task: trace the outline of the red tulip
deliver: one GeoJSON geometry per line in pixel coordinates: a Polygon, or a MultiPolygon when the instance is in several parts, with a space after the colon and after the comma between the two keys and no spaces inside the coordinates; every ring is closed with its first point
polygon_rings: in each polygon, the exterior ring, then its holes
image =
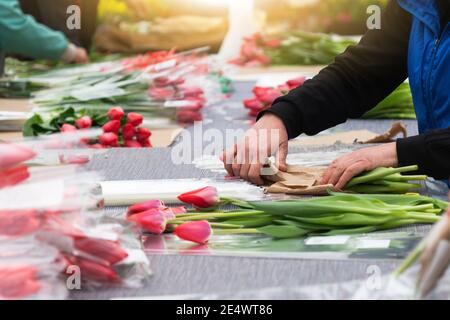
{"type": "Polygon", "coordinates": [[[64,123],[60,129],[61,132],[63,133],[67,133],[76,132],[77,130],[78,129],[74,126],[70,124],[66,124],[68,123],[65,124],[64,123]]]}
{"type": "Polygon", "coordinates": [[[260,93],[257,97],[260,102],[267,104],[272,104],[274,100],[281,96],[282,94],[279,90],[273,89],[269,90],[268,90],[265,92],[260,93]]]}
{"type": "Polygon", "coordinates": [[[263,109],[264,107],[264,105],[257,99],[247,99],[243,101],[245,107],[252,110],[256,110],[259,111],[263,109]]]}
{"type": "Polygon", "coordinates": [[[81,273],[82,277],[93,280],[103,282],[107,282],[118,283],[122,281],[116,271],[110,267],[106,266],[90,260],[82,258],[78,258],[75,264],[79,266],[81,273]]]}
{"type": "Polygon", "coordinates": [[[124,140],[131,140],[135,136],[135,132],[136,132],[135,128],[132,124],[128,123],[124,125],[122,129],[122,133],[124,140]]]}
{"type": "Polygon", "coordinates": [[[118,137],[115,133],[109,132],[108,133],[104,133],[99,137],[99,141],[102,145],[107,146],[116,147],[118,144],[118,137]]]}
{"type": "Polygon", "coordinates": [[[131,124],[136,127],[142,124],[143,120],[143,116],[140,114],[132,112],[129,112],[127,116],[127,123],[131,124]]]}
{"type": "Polygon", "coordinates": [[[191,221],[182,224],[176,227],[173,233],[181,239],[194,242],[199,244],[203,244],[207,243],[212,233],[211,227],[208,221],[191,221]]]}
{"type": "Polygon", "coordinates": [[[26,298],[31,296],[37,293],[41,290],[42,286],[38,279],[38,270],[31,266],[24,265],[20,266],[14,266],[0,267],[0,300],[7,299],[17,299],[26,298]]]}
{"type": "Polygon", "coordinates": [[[270,39],[272,40],[268,40],[264,41],[264,45],[269,48],[276,48],[280,46],[281,45],[281,41],[278,39],[270,39]]]}
{"type": "Polygon", "coordinates": [[[131,215],[134,214],[152,209],[164,207],[164,203],[160,200],[150,200],[130,206],[127,211],[127,214],[131,215]]]}
{"type": "Polygon", "coordinates": [[[202,208],[200,209],[215,207],[219,202],[218,190],[214,187],[208,186],[203,188],[192,191],[179,195],[178,198],[182,202],[190,204],[197,208],[202,208]]]}
{"type": "Polygon", "coordinates": [[[92,125],[92,119],[88,116],[83,116],[75,121],[76,126],[80,129],[87,129],[91,127],[92,125]]]}
{"type": "Polygon", "coordinates": [[[90,238],[85,237],[83,238],[78,238],[74,239],[74,247],[88,254],[96,257],[106,261],[112,265],[117,263],[123,260],[128,257],[128,253],[116,242],[110,240],[90,238]]]}
{"type": "Polygon", "coordinates": [[[128,220],[135,222],[139,226],[146,231],[155,234],[161,234],[165,231],[167,222],[166,217],[166,213],[164,213],[162,209],[151,209],[146,211],[135,214],[128,217],[128,220]]]}
{"type": "Polygon", "coordinates": [[[140,142],[135,140],[125,140],[124,142],[124,146],[128,148],[142,148],[142,146],[140,142]]]}
{"type": "Polygon", "coordinates": [[[31,149],[25,146],[14,144],[8,143],[0,144],[0,168],[8,167],[31,159],[35,157],[36,153],[31,149]]]}
{"type": "Polygon", "coordinates": [[[7,169],[0,170],[0,188],[2,188],[16,185],[24,181],[30,177],[29,170],[28,172],[28,167],[25,165],[18,165],[20,166],[5,168],[7,169]]]}
{"type": "Polygon", "coordinates": [[[89,156],[85,155],[70,155],[66,156],[62,155],[59,155],[59,160],[61,164],[85,164],[89,162],[90,160],[89,156]]]}
{"type": "Polygon", "coordinates": [[[182,207],[170,207],[170,210],[176,215],[183,214],[187,213],[187,211],[185,207],[181,206],[182,207]]]}
{"type": "Polygon", "coordinates": [[[150,88],[149,91],[150,96],[158,100],[167,100],[173,97],[175,93],[175,91],[171,88],[164,88],[152,87],[154,88],[150,88]]]}
{"type": "Polygon", "coordinates": [[[196,87],[194,86],[192,87],[181,87],[180,90],[184,97],[197,97],[203,95],[204,93],[203,89],[199,88],[201,87],[196,87]]]}
{"type": "Polygon", "coordinates": [[[110,120],[116,120],[120,121],[123,117],[125,113],[124,114],[124,110],[120,107],[114,107],[110,109],[109,110],[107,114],[107,115],[110,120]]]}
{"type": "Polygon", "coordinates": [[[153,147],[150,141],[150,139],[148,139],[144,141],[140,141],[142,147],[145,148],[151,148],[153,147]]]}
{"type": "Polygon", "coordinates": [[[92,149],[102,149],[105,147],[100,144],[96,143],[96,144],[89,145],[88,147],[92,149]]]}
{"type": "Polygon", "coordinates": [[[153,84],[158,87],[164,87],[170,84],[170,79],[168,77],[164,76],[159,76],[153,80],[153,84]]]}
{"type": "Polygon", "coordinates": [[[136,137],[138,141],[144,141],[148,140],[151,135],[151,131],[149,129],[145,128],[137,128],[136,131],[136,137]]]}
{"type": "Polygon", "coordinates": [[[16,210],[12,211],[8,210],[4,211],[0,211],[0,235],[13,237],[22,236],[33,233],[39,229],[41,225],[41,221],[39,217],[34,209],[29,209],[20,211],[16,210]]]}
{"type": "Polygon", "coordinates": [[[119,120],[111,120],[102,126],[102,128],[105,133],[110,132],[112,132],[116,134],[119,132],[121,125],[119,120]]]}
{"type": "Polygon", "coordinates": [[[203,118],[201,113],[196,111],[189,110],[185,110],[181,109],[182,110],[177,111],[176,116],[177,121],[181,123],[192,123],[196,121],[201,121],[203,118]]]}
{"type": "Polygon", "coordinates": [[[288,88],[293,89],[295,88],[303,85],[306,79],[305,77],[300,77],[298,78],[292,79],[287,81],[286,84],[290,87],[288,88]]]}

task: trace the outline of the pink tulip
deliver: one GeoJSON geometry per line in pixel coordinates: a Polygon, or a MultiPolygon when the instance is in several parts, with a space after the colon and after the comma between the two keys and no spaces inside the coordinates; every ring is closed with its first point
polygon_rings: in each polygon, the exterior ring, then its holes
{"type": "Polygon", "coordinates": [[[60,129],[61,132],[63,133],[67,133],[76,132],[77,130],[78,129],[74,126],[70,124],[66,124],[68,123],[65,124],[64,123],[60,129]]]}
{"type": "Polygon", "coordinates": [[[167,220],[163,211],[159,209],[151,209],[146,211],[145,211],[128,217],[128,220],[135,222],[139,226],[146,231],[150,232],[154,234],[161,234],[165,231],[166,227],[167,220]]]}
{"type": "Polygon", "coordinates": [[[90,160],[89,156],[87,155],[68,155],[66,156],[62,154],[60,155],[59,156],[59,160],[61,164],[85,164],[89,162],[90,160]]]}
{"type": "Polygon", "coordinates": [[[192,123],[194,122],[203,120],[202,114],[201,113],[197,111],[187,110],[182,109],[178,111],[177,110],[176,117],[177,121],[181,123],[192,123]]]}
{"type": "Polygon", "coordinates": [[[36,153],[31,149],[25,146],[9,143],[0,144],[0,168],[4,168],[29,160],[35,157],[36,153]]]}
{"type": "Polygon", "coordinates": [[[194,242],[199,244],[203,244],[207,243],[210,238],[212,231],[211,227],[208,221],[190,221],[192,222],[187,222],[180,225],[175,228],[174,233],[177,236],[181,239],[194,242]]]}
{"type": "Polygon", "coordinates": [[[133,205],[128,208],[127,213],[130,215],[138,213],[152,209],[164,207],[164,203],[160,200],[149,200],[144,202],[133,205]]]}
{"type": "Polygon", "coordinates": [[[99,142],[104,146],[109,146],[114,147],[118,146],[118,137],[115,133],[109,132],[105,133],[103,133],[99,138],[99,142]]]}
{"type": "Polygon", "coordinates": [[[20,166],[5,168],[7,169],[1,169],[0,172],[0,188],[8,187],[16,185],[26,180],[30,177],[30,174],[26,165],[18,165],[20,166]]]}
{"type": "Polygon", "coordinates": [[[178,196],[178,199],[183,202],[190,204],[197,208],[203,208],[201,209],[210,208],[216,206],[219,202],[218,190],[214,187],[208,186],[203,188],[184,193],[178,196]]]}

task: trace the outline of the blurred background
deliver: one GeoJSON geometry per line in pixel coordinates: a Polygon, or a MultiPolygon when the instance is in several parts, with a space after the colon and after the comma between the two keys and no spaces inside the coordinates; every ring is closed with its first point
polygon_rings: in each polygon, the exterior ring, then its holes
{"type": "Polygon", "coordinates": [[[268,35],[279,36],[289,32],[298,30],[312,32],[334,33],[341,35],[361,35],[366,31],[367,7],[374,4],[384,7],[388,0],[234,0],[100,0],[98,6],[97,20],[98,24],[94,39],[94,45],[99,51],[118,52],[138,52],[148,50],[166,50],[175,47],[179,50],[188,49],[205,45],[211,46],[212,51],[218,51],[229,27],[232,18],[229,13],[231,6],[243,7],[250,3],[252,8],[251,16],[246,17],[248,24],[251,20],[253,30],[268,35]]]}

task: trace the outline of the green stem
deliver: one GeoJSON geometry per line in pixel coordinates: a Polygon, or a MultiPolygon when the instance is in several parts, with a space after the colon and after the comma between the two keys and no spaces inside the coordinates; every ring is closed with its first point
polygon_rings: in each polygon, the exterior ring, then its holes
{"type": "Polygon", "coordinates": [[[265,213],[262,211],[246,211],[242,212],[214,212],[205,214],[201,214],[191,215],[186,217],[182,216],[179,216],[175,219],[168,221],[168,224],[175,223],[179,221],[200,220],[205,220],[219,218],[231,218],[260,215],[259,214],[265,213]]]}
{"type": "Polygon", "coordinates": [[[257,229],[250,229],[252,228],[245,229],[241,228],[243,229],[232,229],[220,230],[214,229],[213,234],[216,235],[223,235],[242,234],[264,234],[257,229]]]}

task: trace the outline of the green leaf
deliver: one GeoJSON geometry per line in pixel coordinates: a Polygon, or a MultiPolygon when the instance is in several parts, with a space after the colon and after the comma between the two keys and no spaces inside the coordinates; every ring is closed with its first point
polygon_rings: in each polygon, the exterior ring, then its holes
{"type": "Polygon", "coordinates": [[[23,131],[22,129],[23,136],[28,137],[34,136],[36,135],[34,131],[33,126],[35,124],[42,124],[43,122],[43,120],[41,116],[37,114],[35,114],[27,120],[23,126],[23,131]]]}
{"type": "Polygon", "coordinates": [[[301,237],[310,233],[310,230],[307,230],[299,228],[295,226],[282,226],[270,225],[272,226],[261,227],[263,228],[258,228],[258,231],[271,237],[281,239],[294,238],[301,237]]]}

